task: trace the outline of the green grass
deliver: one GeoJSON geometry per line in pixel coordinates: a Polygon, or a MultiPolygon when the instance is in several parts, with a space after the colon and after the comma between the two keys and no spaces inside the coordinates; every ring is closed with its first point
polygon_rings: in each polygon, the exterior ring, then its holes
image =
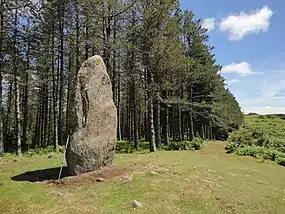
{"type": "Polygon", "coordinates": [[[30,157],[5,157],[0,159],[0,213],[135,213],[157,213],[166,214],[183,213],[187,214],[198,213],[284,213],[285,207],[285,168],[271,162],[261,162],[256,159],[225,154],[224,143],[217,142],[213,143],[207,143],[201,151],[176,151],[170,152],[162,151],[152,154],[145,152],[126,154],[116,154],[115,167],[127,169],[127,175],[132,175],[133,181],[123,181],[119,178],[109,179],[102,183],[88,182],[76,183],[62,186],[50,185],[43,183],[33,183],[25,181],[16,181],[10,179],[12,177],[28,171],[59,167],[62,159],[62,155],[54,155],[50,158],[46,155],[41,156],[37,155],[30,157]],[[133,208],[129,205],[134,199],[143,203],[143,207],[138,209],[133,208]]]}
{"type": "Polygon", "coordinates": [[[253,129],[258,129],[262,131],[266,134],[271,138],[278,139],[285,139],[285,115],[246,115],[245,118],[244,122],[245,126],[250,128],[253,129]]]}

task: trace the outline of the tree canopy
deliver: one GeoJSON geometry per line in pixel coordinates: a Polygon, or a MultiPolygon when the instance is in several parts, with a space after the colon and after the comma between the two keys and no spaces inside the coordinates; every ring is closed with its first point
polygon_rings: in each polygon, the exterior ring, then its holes
{"type": "Polygon", "coordinates": [[[185,139],[191,140],[198,136],[205,139],[226,139],[229,132],[242,125],[243,117],[239,105],[232,93],[226,87],[225,82],[219,73],[221,66],[216,63],[213,48],[208,43],[207,30],[202,27],[200,19],[191,11],[181,9],[178,0],[73,0],[43,0],[39,1],[25,0],[1,0],[0,65],[0,111],[0,154],[7,152],[15,152],[19,154],[27,149],[52,145],[56,151],[59,145],[63,145],[69,133],[68,118],[71,110],[70,101],[74,95],[74,87],[77,80],[77,74],[82,62],[92,55],[98,54],[103,57],[112,83],[114,101],[117,107],[118,121],[118,140],[127,139],[134,142],[134,147],[139,148],[139,140],[144,139],[150,141],[150,150],[155,151],[163,144],[168,144],[169,140],[183,141],[185,139]]]}

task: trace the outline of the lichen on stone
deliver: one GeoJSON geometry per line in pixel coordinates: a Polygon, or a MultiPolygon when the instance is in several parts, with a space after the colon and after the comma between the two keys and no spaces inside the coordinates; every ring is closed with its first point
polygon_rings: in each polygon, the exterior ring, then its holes
{"type": "Polygon", "coordinates": [[[102,63],[101,58],[97,58],[95,59],[96,65],[100,65],[102,63]]]}

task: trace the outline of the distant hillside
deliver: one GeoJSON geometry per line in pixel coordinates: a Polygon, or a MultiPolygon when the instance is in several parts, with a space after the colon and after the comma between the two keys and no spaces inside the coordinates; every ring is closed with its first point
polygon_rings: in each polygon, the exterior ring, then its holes
{"type": "Polygon", "coordinates": [[[244,123],[241,129],[233,132],[230,136],[226,148],[229,153],[235,153],[239,155],[250,156],[257,158],[266,159],[270,160],[275,161],[279,164],[285,166],[285,115],[283,114],[260,115],[254,114],[249,114],[244,117],[244,123]]]}
{"type": "Polygon", "coordinates": [[[285,118],[285,114],[272,114],[260,115],[256,113],[247,113],[249,114],[245,114],[245,116],[254,116],[252,115],[263,116],[269,118],[279,118],[284,120],[285,118]]]}
{"type": "Polygon", "coordinates": [[[270,114],[268,115],[246,115],[244,119],[244,126],[245,128],[256,129],[263,132],[269,136],[269,137],[278,138],[284,140],[285,140],[285,114],[270,114]]]}

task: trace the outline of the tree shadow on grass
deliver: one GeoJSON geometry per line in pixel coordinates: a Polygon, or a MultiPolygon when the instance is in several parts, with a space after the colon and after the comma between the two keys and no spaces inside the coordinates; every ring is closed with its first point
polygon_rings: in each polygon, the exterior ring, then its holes
{"type": "MultiPolygon", "coordinates": [[[[16,181],[38,182],[40,182],[53,180],[57,180],[59,175],[60,169],[60,167],[56,167],[58,168],[53,168],[40,170],[30,171],[11,177],[11,180],[16,181]]],[[[62,178],[70,176],[69,172],[67,167],[63,167],[61,177],[62,178]]]]}

